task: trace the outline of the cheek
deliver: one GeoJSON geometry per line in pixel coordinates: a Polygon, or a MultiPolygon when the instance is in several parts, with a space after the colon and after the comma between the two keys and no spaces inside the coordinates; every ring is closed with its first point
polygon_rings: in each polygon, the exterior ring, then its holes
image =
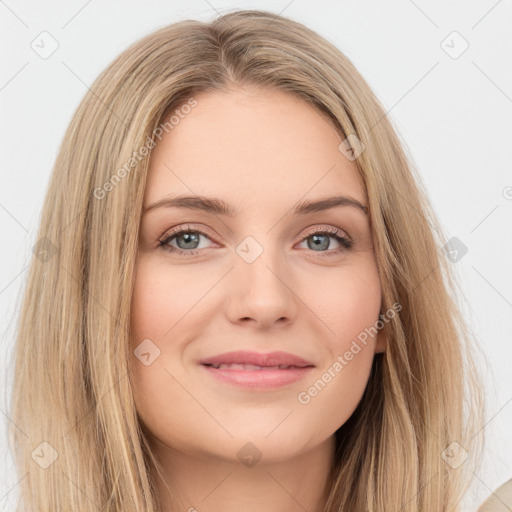
{"type": "Polygon", "coordinates": [[[172,336],[172,332],[181,329],[182,319],[187,322],[186,314],[196,314],[195,310],[201,310],[200,299],[212,285],[207,277],[198,272],[186,272],[179,266],[172,267],[163,259],[147,257],[143,255],[138,262],[132,303],[131,324],[133,343],[151,336],[161,340],[168,336],[172,336]]]}
{"type": "Polygon", "coordinates": [[[177,264],[173,267],[157,258],[142,255],[137,263],[136,275],[131,308],[131,341],[130,366],[132,389],[139,416],[152,432],[163,437],[171,432],[176,437],[183,440],[188,439],[192,431],[180,414],[176,416],[176,411],[184,412],[193,409],[194,405],[187,391],[196,392],[183,359],[183,353],[190,339],[194,339],[198,317],[204,317],[201,300],[211,286],[211,274],[209,279],[200,272],[184,272],[177,264]]]}
{"type": "Polygon", "coordinates": [[[368,256],[352,264],[336,269],[329,269],[329,273],[316,271],[316,275],[309,275],[307,280],[303,280],[303,287],[299,294],[308,299],[304,302],[313,313],[317,321],[320,320],[324,327],[322,332],[327,334],[324,344],[332,354],[347,350],[351,341],[368,328],[375,325],[378,318],[381,306],[381,291],[380,280],[374,260],[368,256]]]}
{"type": "Polygon", "coordinates": [[[151,433],[159,438],[165,438],[165,434],[171,432],[186,440],[187,431],[179,432],[181,422],[176,421],[174,412],[187,410],[187,403],[181,403],[185,394],[180,392],[177,383],[183,379],[175,373],[173,365],[179,364],[179,346],[163,343],[181,326],[173,327],[186,313],[181,293],[175,293],[183,284],[179,282],[179,273],[167,274],[152,259],[142,257],[138,263],[131,309],[131,326],[130,377],[132,390],[138,415],[151,433]],[[173,375],[179,380],[174,380],[173,375]]]}
{"type": "Polygon", "coordinates": [[[326,432],[336,430],[349,418],[359,403],[366,387],[374,358],[377,329],[376,328],[381,305],[381,292],[379,275],[375,265],[367,265],[342,269],[330,280],[317,280],[317,284],[323,283],[324,293],[314,293],[309,296],[308,304],[325,327],[322,343],[325,353],[323,364],[313,378],[305,382],[296,398],[307,422],[312,421],[310,428],[314,427],[315,418],[322,418],[322,425],[326,432]]]}
{"type": "Polygon", "coordinates": [[[360,352],[352,355],[350,360],[342,353],[334,359],[317,373],[314,378],[307,382],[297,395],[296,417],[301,417],[304,430],[311,432],[321,433],[321,437],[326,437],[336,431],[350,418],[360,402],[368,382],[373,360],[373,351],[368,347],[361,347],[360,352]]]}

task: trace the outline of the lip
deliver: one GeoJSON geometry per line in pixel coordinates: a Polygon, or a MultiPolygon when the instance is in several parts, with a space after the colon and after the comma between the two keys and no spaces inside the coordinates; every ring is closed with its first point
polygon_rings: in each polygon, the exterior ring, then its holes
{"type": "Polygon", "coordinates": [[[274,389],[300,380],[314,368],[314,364],[298,356],[286,352],[278,351],[264,354],[250,351],[235,351],[200,360],[200,363],[210,375],[222,381],[235,385],[251,389],[274,389]],[[220,369],[218,365],[238,365],[220,369]],[[249,365],[253,368],[244,368],[240,365],[249,365]],[[268,368],[279,366],[283,368],[268,368]],[[254,368],[258,365],[261,369],[254,368]]]}

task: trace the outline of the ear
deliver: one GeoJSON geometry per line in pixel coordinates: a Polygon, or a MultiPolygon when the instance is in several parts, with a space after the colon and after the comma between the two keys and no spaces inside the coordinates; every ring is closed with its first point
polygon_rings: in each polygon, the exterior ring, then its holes
{"type": "Polygon", "coordinates": [[[375,353],[381,353],[386,351],[387,345],[387,340],[385,334],[385,329],[383,328],[378,331],[376,338],[375,349],[375,353]]]}

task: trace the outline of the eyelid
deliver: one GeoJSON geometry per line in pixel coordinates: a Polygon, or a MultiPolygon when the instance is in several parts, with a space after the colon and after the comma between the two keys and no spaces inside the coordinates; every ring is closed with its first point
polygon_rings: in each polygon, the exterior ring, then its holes
{"type": "Polygon", "coordinates": [[[347,239],[348,241],[353,242],[352,238],[348,234],[345,230],[335,227],[327,225],[320,225],[316,224],[316,225],[309,227],[304,233],[301,238],[301,242],[309,236],[318,232],[326,232],[332,235],[340,236],[347,239]]]}
{"type": "MultiPolygon", "coordinates": [[[[181,224],[167,230],[158,238],[159,242],[171,236],[179,233],[183,231],[196,231],[209,237],[215,242],[215,237],[208,228],[188,223],[184,225],[181,224]]],[[[325,231],[331,234],[338,234],[343,233],[344,237],[351,241],[353,240],[348,233],[343,229],[328,225],[315,224],[310,226],[304,231],[300,241],[304,241],[304,238],[320,231],[325,231]]]]}
{"type": "Polygon", "coordinates": [[[168,229],[159,237],[158,236],[159,241],[169,237],[170,236],[183,231],[196,231],[206,235],[214,239],[212,232],[208,228],[190,223],[186,223],[184,224],[180,224],[168,229]]]}

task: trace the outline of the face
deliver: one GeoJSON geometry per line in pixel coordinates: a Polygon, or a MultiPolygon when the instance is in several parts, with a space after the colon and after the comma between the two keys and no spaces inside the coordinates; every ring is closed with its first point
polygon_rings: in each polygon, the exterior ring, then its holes
{"type": "Polygon", "coordinates": [[[354,411],[365,389],[375,352],[384,350],[383,332],[366,334],[377,322],[381,304],[381,291],[368,216],[355,202],[368,206],[365,188],[356,166],[338,148],[342,140],[328,118],[300,99],[283,91],[237,89],[228,94],[207,92],[194,96],[197,103],[158,143],[152,153],[145,194],[131,318],[132,384],[138,413],[157,448],[174,450],[195,456],[219,457],[234,461],[241,460],[239,451],[244,445],[267,461],[285,460],[326,442],[354,411]],[[344,197],[350,200],[328,209],[310,208],[295,212],[298,206],[332,197],[344,197]],[[221,201],[233,212],[199,208],[198,196],[221,201]],[[257,359],[230,359],[222,354],[237,351],[249,351],[257,359]],[[204,363],[217,355],[227,364],[218,368],[204,363]],[[178,197],[195,197],[195,202],[169,203],[178,197]],[[283,358],[266,355],[279,351],[289,354],[283,358]],[[290,367],[270,369],[278,364],[290,367]]]}

